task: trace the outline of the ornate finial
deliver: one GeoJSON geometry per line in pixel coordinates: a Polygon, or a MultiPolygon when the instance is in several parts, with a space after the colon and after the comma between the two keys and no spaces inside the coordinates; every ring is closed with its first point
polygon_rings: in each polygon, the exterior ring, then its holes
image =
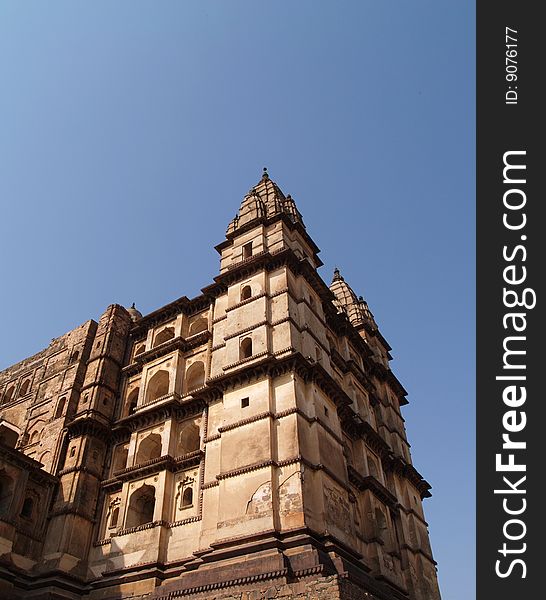
{"type": "Polygon", "coordinates": [[[336,267],[334,270],[334,274],[333,281],[339,280],[342,279],[339,269],[336,267]]]}
{"type": "Polygon", "coordinates": [[[135,306],[135,302],[133,302],[131,306],[132,310],[133,309],[137,308],[135,306]]]}
{"type": "Polygon", "coordinates": [[[365,301],[362,295],[361,294],[358,298],[359,302],[361,303],[365,303],[365,301]]]}
{"type": "Polygon", "coordinates": [[[263,171],[262,179],[266,180],[270,178],[269,177],[267,170],[267,167],[265,167],[264,166],[263,171]]]}

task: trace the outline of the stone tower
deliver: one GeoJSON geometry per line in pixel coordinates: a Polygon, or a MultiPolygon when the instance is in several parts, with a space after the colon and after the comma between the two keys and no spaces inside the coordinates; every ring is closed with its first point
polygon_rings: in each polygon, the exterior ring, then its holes
{"type": "Polygon", "coordinates": [[[284,194],[266,173],[246,196],[219,246],[220,274],[195,299],[181,298],[143,317],[136,309],[111,305],[97,323],[91,321],[53,341],[49,348],[0,374],[0,597],[53,599],[188,598],[197,600],[291,598],[394,600],[440,600],[422,503],[430,488],[412,464],[400,407],[407,403],[405,390],[389,368],[390,349],[364,299],[358,298],[337,269],[329,288],[318,275],[319,250],[307,232],[294,200],[284,194]]]}

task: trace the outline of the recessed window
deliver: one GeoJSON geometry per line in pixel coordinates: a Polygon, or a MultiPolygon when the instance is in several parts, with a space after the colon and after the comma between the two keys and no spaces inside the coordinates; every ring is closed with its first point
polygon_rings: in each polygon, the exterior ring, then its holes
{"type": "Polygon", "coordinates": [[[153,521],[155,505],[155,487],[148,485],[144,485],[134,492],[130,497],[127,515],[126,527],[130,528],[142,525],[153,521]]]}
{"type": "Polygon", "coordinates": [[[193,490],[190,486],[184,490],[184,491],[182,499],[182,508],[184,508],[189,507],[193,505],[193,490]]]}
{"type": "Polygon", "coordinates": [[[22,517],[29,519],[32,517],[34,502],[32,498],[28,497],[27,497],[24,502],[22,508],[21,513],[20,513],[22,517]]]}
{"type": "Polygon", "coordinates": [[[250,285],[245,285],[241,290],[241,301],[247,300],[247,299],[251,298],[252,294],[252,290],[250,285]]]}
{"type": "Polygon", "coordinates": [[[57,407],[56,413],[55,414],[55,418],[60,418],[63,414],[66,402],[66,397],[62,397],[59,401],[57,407]]]}
{"type": "Polygon", "coordinates": [[[70,450],[70,457],[73,457],[75,455],[76,449],[77,448],[73,447],[70,450]]]}
{"type": "Polygon", "coordinates": [[[167,327],[157,334],[154,341],[153,348],[154,348],[174,338],[175,336],[175,332],[173,327],[167,327]]]}
{"type": "Polygon", "coordinates": [[[243,260],[247,259],[251,257],[253,253],[252,242],[250,242],[242,246],[242,256],[243,260]]]}
{"type": "Polygon", "coordinates": [[[249,399],[248,397],[241,399],[241,408],[245,408],[249,406],[249,399]]]}
{"type": "Polygon", "coordinates": [[[115,507],[112,511],[110,519],[110,523],[108,527],[113,528],[117,527],[117,525],[119,518],[119,507],[115,507]]]}
{"type": "Polygon", "coordinates": [[[240,350],[240,360],[244,359],[249,358],[251,357],[253,353],[252,340],[251,338],[246,338],[241,341],[240,350]]]}

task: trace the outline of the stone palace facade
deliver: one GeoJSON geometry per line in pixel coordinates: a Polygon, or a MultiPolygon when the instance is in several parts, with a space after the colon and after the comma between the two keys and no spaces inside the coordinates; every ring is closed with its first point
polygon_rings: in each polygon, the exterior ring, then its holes
{"type": "Polygon", "coordinates": [[[0,598],[19,600],[207,599],[436,600],[440,598],[422,503],[430,487],[412,464],[401,409],[407,403],[406,392],[389,367],[390,349],[364,299],[358,298],[337,269],[330,287],[318,276],[319,250],[307,232],[295,203],[265,174],[246,196],[220,245],[220,275],[194,299],[183,297],[143,317],[134,307],[109,306],[97,322],[91,320],[52,341],[49,347],[0,373],[0,598]]]}

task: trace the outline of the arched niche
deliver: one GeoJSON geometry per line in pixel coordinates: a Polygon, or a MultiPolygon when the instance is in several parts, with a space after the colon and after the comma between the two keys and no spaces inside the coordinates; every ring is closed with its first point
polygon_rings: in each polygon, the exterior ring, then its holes
{"type": "Polygon", "coordinates": [[[240,300],[243,301],[251,298],[252,296],[252,290],[251,286],[247,284],[248,285],[244,285],[241,289],[240,300]]]}
{"type": "Polygon", "coordinates": [[[167,327],[157,333],[154,340],[153,347],[154,348],[174,338],[175,338],[174,327],[167,327]]]}
{"type": "Polygon", "coordinates": [[[199,317],[199,318],[195,320],[190,324],[188,332],[188,337],[192,336],[207,330],[208,328],[208,324],[207,319],[203,317],[199,317]]]}
{"type": "Polygon", "coordinates": [[[150,379],[148,383],[146,395],[146,403],[151,402],[169,393],[169,384],[170,380],[169,373],[163,369],[155,373],[150,379]]]}
{"type": "Polygon", "coordinates": [[[186,487],[184,490],[182,497],[181,508],[187,508],[192,506],[193,504],[193,488],[191,487],[186,487]]]}
{"type": "Polygon", "coordinates": [[[124,416],[128,416],[134,413],[136,409],[138,400],[139,392],[140,388],[138,386],[132,389],[127,397],[125,404],[124,412],[124,416]]]}
{"type": "Polygon", "coordinates": [[[253,355],[253,347],[252,338],[248,337],[242,340],[240,344],[240,360],[244,359],[249,358],[253,355]]]}
{"type": "Polygon", "coordinates": [[[205,367],[203,361],[197,361],[190,365],[186,372],[186,391],[189,392],[203,386],[205,382],[205,367]]]}
{"type": "Polygon", "coordinates": [[[127,467],[128,449],[128,445],[120,445],[115,448],[112,463],[112,473],[123,470],[127,467]]]}
{"type": "Polygon", "coordinates": [[[25,379],[27,380],[24,380],[20,388],[19,392],[19,396],[23,396],[27,394],[29,390],[30,384],[30,379],[25,379]]]}
{"type": "Polygon", "coordinates": [[[178,438],[178,455],[181,456],[195,451],[200,448],[200,434],[199,427],[193,422],[183,425],[178,438]]]}
{"type": "Polygon", "coordinates": [[[63,397],[59,399],[55,413],[54,419],[60,418],[63,415],[66,403],[66,397],[63,396],[63,397]]]}
{"type": "Polygon", "coordinates": [[[151,433],[140,442],[136,455],[135,464],[140,464],[161,456],[162,446],[162,439],[160,434],[156,433],[151,433]]]}
{"type": "Polygon", "coordinates": [[[144,485],[134,491],[130,497],[125,527],[129,528],[136,527],[153,521],[155,506],[155,487],[148,485],[144,485]]]}

